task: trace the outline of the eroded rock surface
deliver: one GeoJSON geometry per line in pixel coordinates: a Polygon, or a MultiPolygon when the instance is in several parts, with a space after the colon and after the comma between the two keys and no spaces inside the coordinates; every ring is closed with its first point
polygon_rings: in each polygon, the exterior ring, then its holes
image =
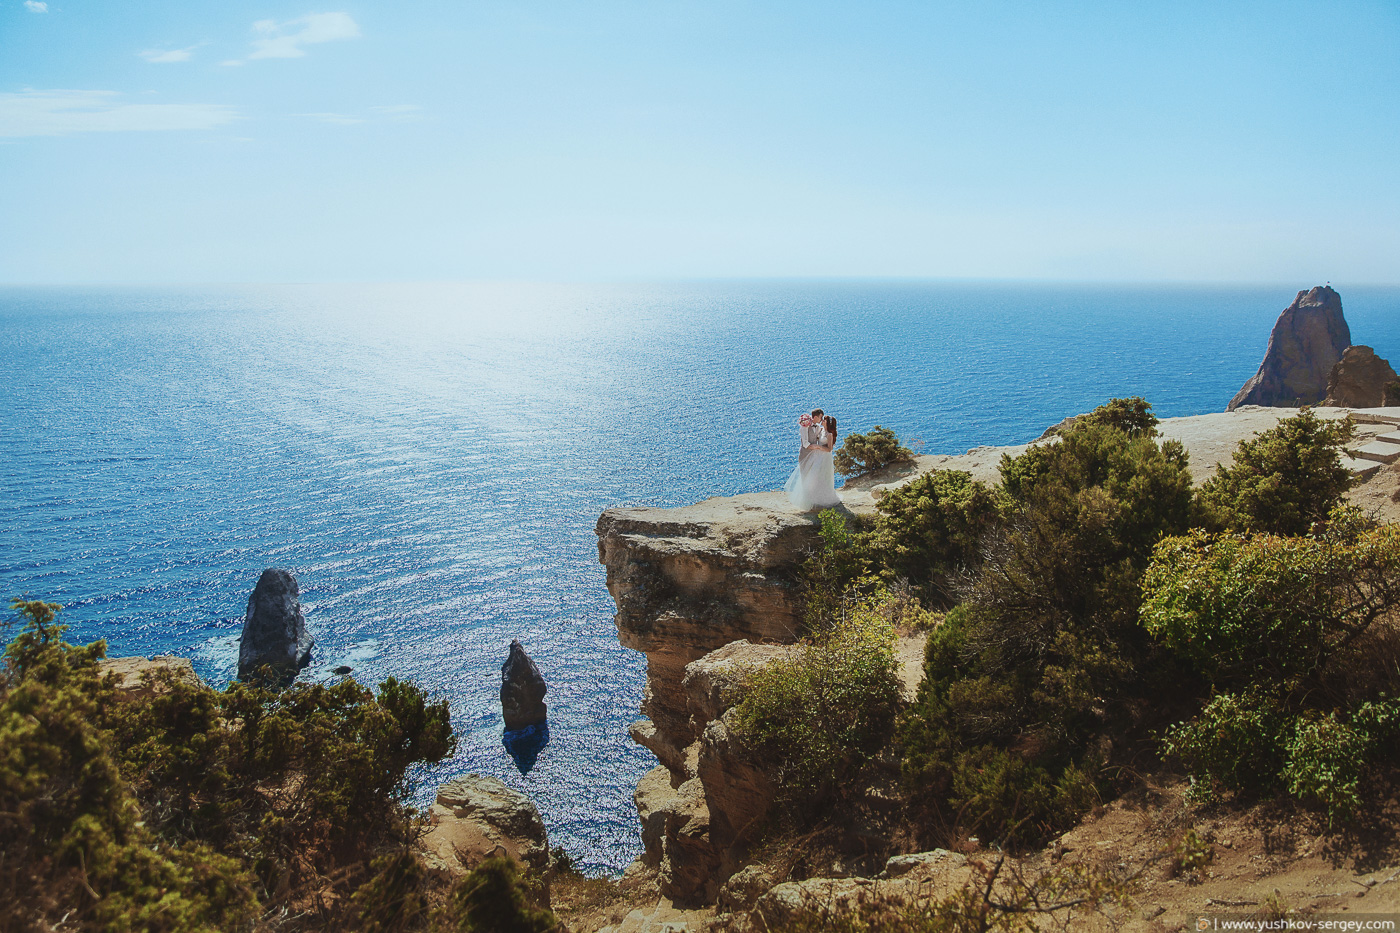
{"type": "Polygon", "coordinates": [[[527,654],[518,640],[511,640],[508,658],[502,667],[502,683],[500,692],[505,728],[511,732],[545,724],[547,720],[547,706],[544,700],[547,689],[547,684],[533,661],[527,654]]]}
{"type": "MultiPolygon", "coordinates": [[[[801,625],[801,601],[796,586],[799,565],[818,540],[817,516],[793,510],[779,492],[708,500],[693,506],[675,509],[619,508],[604,512],[597,525],[600,561],[607,567],[607,586],[617,605],[616,622],[621,643],[647,655],[648,686],[641,710],[652,725],[649,735],[679,751],[695,741],[704,723],[693,723],[684,683],[686,665],[733,641],[784,643],[794,641],[801,625]]],[[[852,495],[866,511],[874,506],[868,493],[852,495]]]]}
{"type": "Polygon", "coordinates": [[[98,663],[98,670],[101,675],[116,674],[116,688],[119,695],[126,699],[142,699],[154,695],[158,688],[146,675],[156,676],[167,673],[176,680],[197,687],[202,683],[194,670],[191,659],[169,655],[149,657],[123,657],[102,659],[98,663]]]}
{"type": "Polygon", "coordinates": [[[818,921],[831,916],[847,915],[862,901],[868,901],[880,896],[908,900],[935,897],[959,887],[970,878],[966,857],[944,850],[933,850],[925,853],[894,857],[880,878],[816,878],[779,884],[758,897],[747,924],[741,923],[736,926],[755,932],[793,923],[818,921]]]}
{"type": "Polygon", "coordinates": [[[530,799],[492,776],[469,774],[442,785],[430,810],[430,828],[419,843],[432,867],[463,874],[499,849],[526,869],[543,873],[548,866],[549,852],[546,830],[538,811],[530,799]]]}
{"type": "Polygon", "coordinates": [[[283,685],[291,683],[300,669],[308,664],[314,642],[307,631],[299,600],[299,587],[293,575],[287,570],[270,568],[263,571],[248,602],[240,641],[238,679],[249,679],[265,666],[271,673],[274,681],[283,685]]]}
{"type": "Polygon", "coordinates": [[[1280,406],[1312,405],[1321,402],[1327,393],[1329,374],[1351,342],[1350,330],[1344,318],[1340,296],[1329,286],[1320,286],[1305,292],[1300,291],[1292,304],[1282,312],[1271,332],[1264,358],[1256,374],[1248,380],[1227,406],[1230,412],[1243,405],[1280,406]]]}
{"type": "Polygon", "coordinates": [[[1371,347],[1362,345],[1348,347],[1329,373],[1325,405],[1361,408],[1377,408],[1387,404],[1386,391],[1387,386],[1397,381],[1397,374],[1387,360],[1379,357],[1371,347]]]}

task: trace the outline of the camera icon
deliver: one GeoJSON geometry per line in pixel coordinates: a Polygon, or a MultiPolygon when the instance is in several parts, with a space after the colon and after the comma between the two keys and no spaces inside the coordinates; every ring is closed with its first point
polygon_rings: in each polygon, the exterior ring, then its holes
{"type": "Polygon", "coordinates": [[[1200,933],[1209,930],[1211,926],[1210,919],[1203,917],[1199,917],[1196,922],[1196,930],[1200,933]]]}

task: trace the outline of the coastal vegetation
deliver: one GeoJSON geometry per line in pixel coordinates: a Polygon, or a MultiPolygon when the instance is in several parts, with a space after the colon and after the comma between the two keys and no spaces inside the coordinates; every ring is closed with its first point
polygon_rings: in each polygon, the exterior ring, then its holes
{"type": "MultiPolygon", "coordinates": [[[[1400,732],[1400,530],[1376,526],[1342,500],[1353,479],[1341,461],[1351,422],[1322,420],[1307,410],[1240,444],[1232,463],[1194,491],[1181,443],[1161,438],[1150,406],[1142,398],[1116,399],[1064,426],[1048,441],[1002,460],[995,487],[975,481],[965,472],[931,471],[888,493],[866,520],[823,512],[820,548],[804,566],[808,628],[814,648],[894,592],[903,593],[904,630],[929,629],[923,681],[913,702],[890,720],[882,699],[844,682],[845,712],[824,707],[821,719],[866,723],[898,755],[909,815],[926,844],[953,844],[971,834],[1003,845],[1034,846],[1075,824],[1088,809],[1122,791],[1129,776],[1157,761],[1185,768],[1195,795],[1247,799],[1282,793],[1336,822],[1353,819],[1362,806],[1367,782],[1392,761],[1400,732]]],[[[854,798],[867,774],[854,766],[878,754],[866,731],[841,750],[842,730],[824,731],[819,741],[802,732],[802,712],[762,718],[779,694],[783,702],[809,713],[816,707],[809,691],[793,686],[818,682],[817,666],[826,663],[812,648],[784,664],[772,680],[757,677],[741,709],[758,756],[770,765],[785,795],[805,802],[809,823],[839,818],[826,803],[854,798]],[[845,769],[799,766],[808,752],[845,769]]],[[[894,639],[890,627],[865,629],[867,638],[894,639]]]]}
{"type": "Polygon", "coordinates": [[[914,463],[914,456],[911,450],[902,446],[893,431],[877,425],[871,431],[864,434],[851,434],[846,437],[841,447],[835,451],[833,463],[836,471],[844,476],[853,476],[873,472],[893,465],[914,463]]]}
{"type": "Polygon", "coordinates": [[[515,871],[486,863],[458,884],[427,870],[410,847],[424,821],[408,804],[414,766],[443,760],[456,748],[447,703],[430,701],[416,685],[388,679],[373,691],[347,678],[329,684],[301,683],[281,691],[235,682],[221,692],[165,674],[147,678],[141,701],[119,697],[114,677],[100,672],[106,644],[69,645],[55,604],[15,599],[18,630],[5,650],[0,686],[0,886],[0,930],[201,931],[340,929],[387,931],[415,930],[551,929],[552,917],[527,903],[515,871]]]}
{"type": "Polygon", "coordinates": [[[887,596],[861,600],[807,645],[757,671],[747,683],[745,697],[735,709],[734,729],[767,765],[785,795],[785,801],[820,804],[846,793],[869,756],[887,743],[900,698],[893,651],[895,601],[887,596]]]}

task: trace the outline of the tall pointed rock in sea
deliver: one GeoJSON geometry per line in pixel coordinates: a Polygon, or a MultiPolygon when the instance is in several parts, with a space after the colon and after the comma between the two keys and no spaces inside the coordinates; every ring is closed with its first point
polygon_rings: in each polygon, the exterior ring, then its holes
{"type": "Polygon", "coordinates": [[[1327,394],[1329,374],[1351,342],[1350,330],[1344,318],[1340,295],[1329,286],[1319,286],[1307,291],[1300,291],[1292,304],[1281,313],[1271,332],[1263,361],[1255,375],[1248,380],[1227,406],[1227,412],[1244,405],[1283,407],[1318,404],[1327,394]]]}

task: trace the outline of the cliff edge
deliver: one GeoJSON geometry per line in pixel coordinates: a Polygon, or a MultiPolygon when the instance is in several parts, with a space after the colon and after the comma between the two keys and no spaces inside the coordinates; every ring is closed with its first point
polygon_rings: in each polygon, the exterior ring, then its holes
{"type": "MultiPolygon", "coordinates": [[[[781,491],[712,499],[680,508],[612,508],[597,523],[599,558],[607,570],[607,586],[618,608],[615,619],[621,643],[647,656],[647,684],[640,719],[628,731],[656,756],[659,765],[642,778],[635,793],[645,849],[642,862],[656,871],[662,894],[678,903],[712,903],[723,897],[726,880],[743,866],[748,830],[762,821],[773,792],[728,726],[727,715],[736,698],[729,686],[745,667],[762,666],[798,639],[802,620],[800,565],[819,542],[819,518],[792,508],[781,491]]],[[[1229,412],[1161,420],[1161,436],[1181,441],[1188,451],[1193,482],[1200,484],[1231,458],[1238,443],[1297,413],[1296,409],[1248,406],[1229,412]]],[[[899,471],[862,478],[842,488],[843,509],[853,515],[872,515],[885,492],[930,469],[965,470],[985,482],[998,482],[1001,456],[1022,454],[1031,444],[979,448],[957,455],[925,455],[899,471]]],[[[1400,486],[1400,463],[1379,471],[1380,463],[1362,458],[1348,464],[1370,478],[1352,500],[1395,507],[1394,489],[1400,486]]],[[[1359,424],[1358,448],[1400,424],[1400,409],[1353,411],[1342,408],[1317,408],[1321,418],[1355,417],[1359,424]]],[[[909,672],[921,677],[920,656],[909,672]]],[[[1057,443],[1052,436],[1031,443],[1057,443]]]]}

